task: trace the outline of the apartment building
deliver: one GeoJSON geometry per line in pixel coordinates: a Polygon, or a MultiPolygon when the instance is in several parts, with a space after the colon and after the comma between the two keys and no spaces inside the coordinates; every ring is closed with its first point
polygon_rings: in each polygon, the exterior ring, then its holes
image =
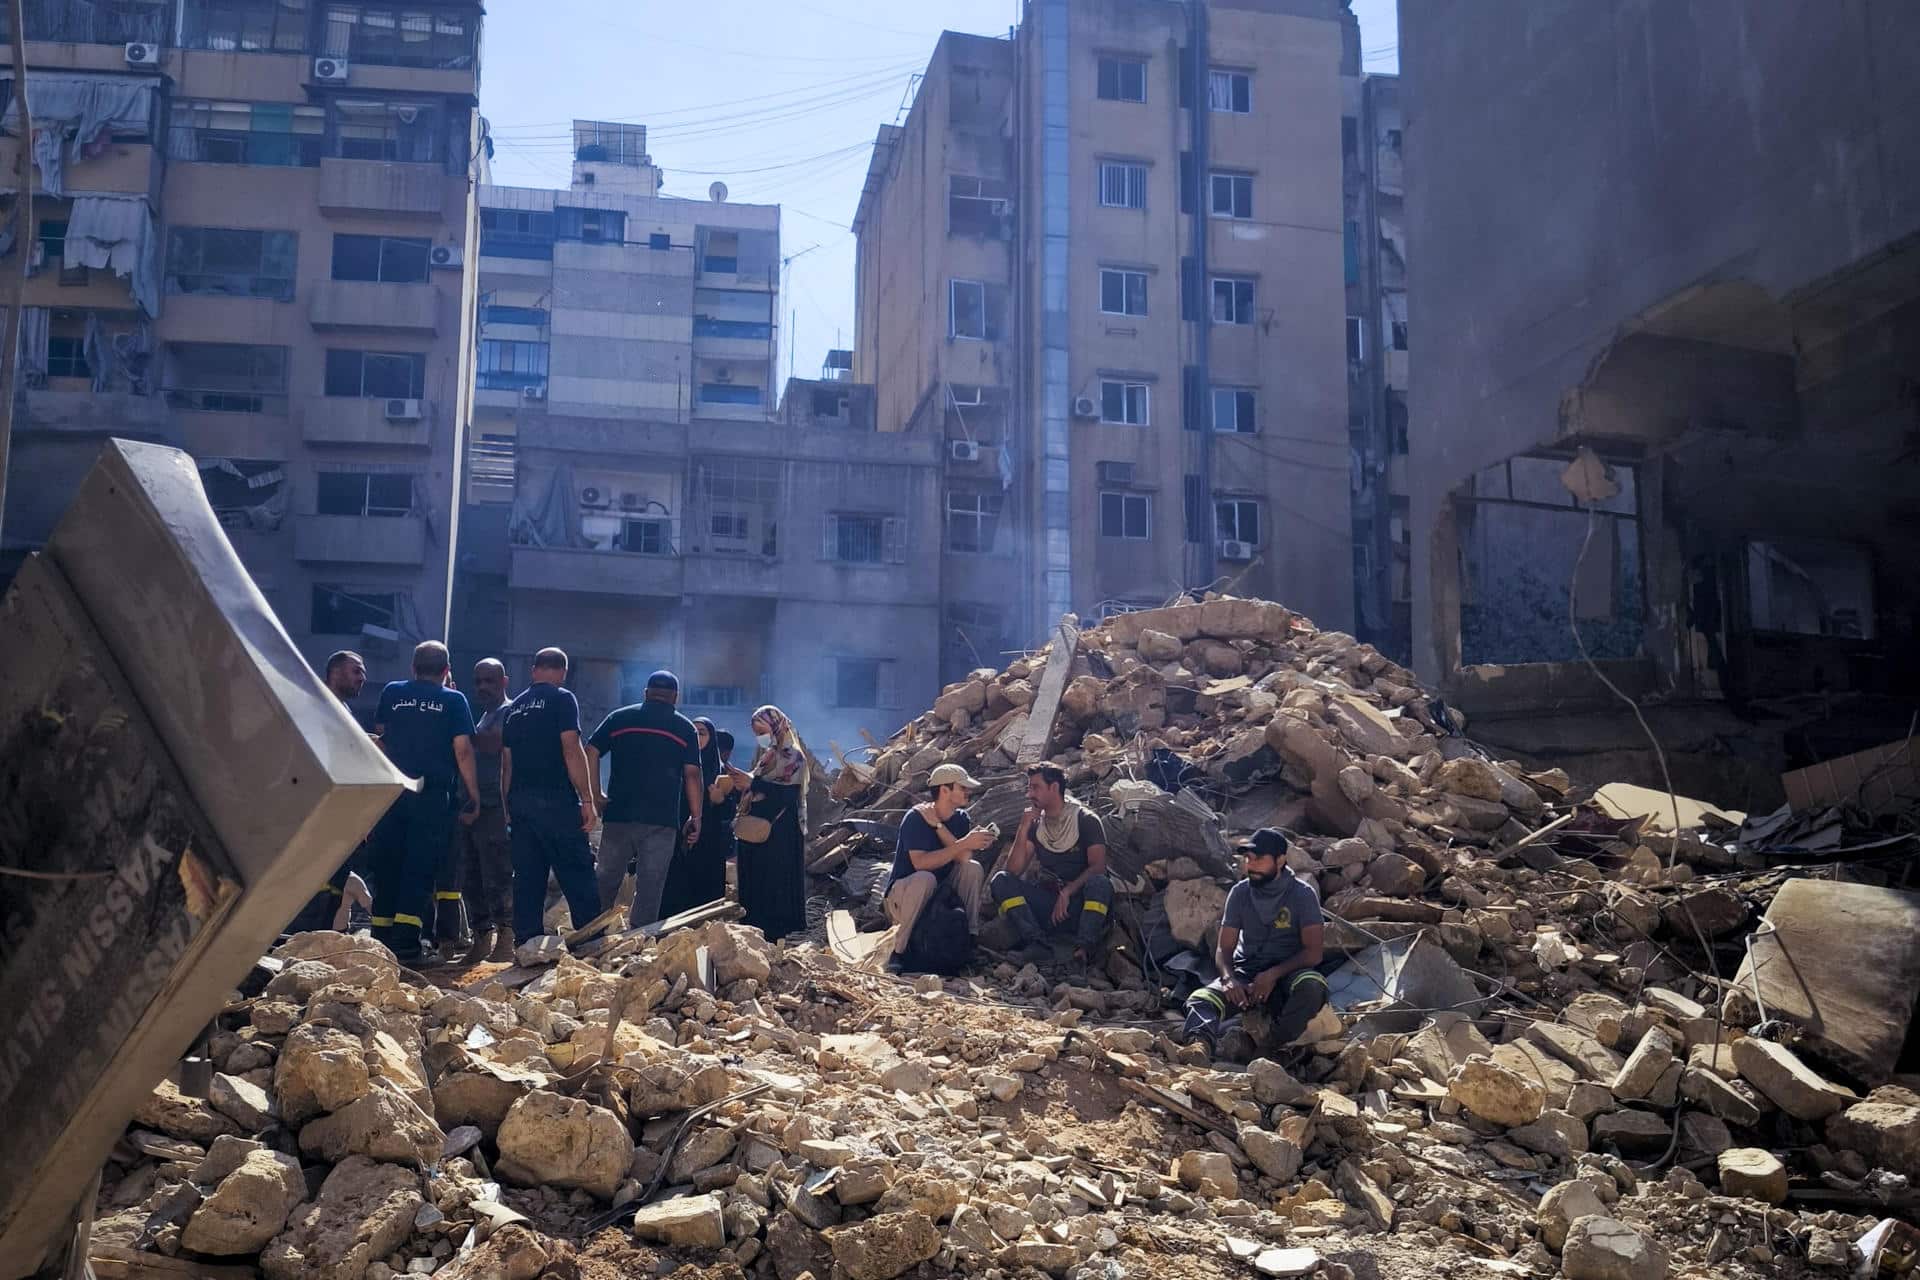
{"type": "MultiPolygon", "coordinates": [[[[376,680],[400,674],[415,640],[445,635],[472,324],[473,167],[480,148],[476,104],[482,9],[479,2],[384,4],[314,0],[148,0],[82,4],[28,0],[25,35],[34,128],[34,229],[13,251],[30,254],[19,349],[21,397],[15,421],[2,549],[10,567],[44,538],[103,439],[119,434],[187,449],[239,554],[302,653],[316,662],[337,647],[361,648],[376,680]]],[[[11,175],[22,140],[8,56],[0,171],[11,175]]]]}
{"type": "Polygon", "coordinates": [[[563,191],[487,186],[480,191],[479,321],[470,482],[455,638],[462,659],[503,655],[519,683],[535,650],[558,644],[575,660],[570,683],[590,719],[640,697],[647,673],[666,665],[682,677],[682,708],[744,734],[754,705],[778,701],[817,748],[859,745],[862,730],[884,737],[936,692],[939,476],[935,441],[875,433],[872,390],[833,377],[775,385],[780,280],[779,207],[729,202],[717,183],[701,199],[667,196],[641,125],[575,122],[572,183],[563,191]]]}
{"type": "Polygon", "coordinates": [[[1404,203],[1404,127],[1395,75],[1361,75],[1358,24],[1349,24],[1344,85],[1347,108],[1341,122],[1345,219],[1343,262],[1347,300],[1346,333],[1349,421],[1353,460],[1355,635],[1404,662],[1411,659],[1411,555],[1409,514],[1407,385],[1408,355],[1407,269],[1404,203]]]}
{"type": "Polygon", "coordinates": [[[1334,0],[1031,0],[1009,39],[943,33],[904,124],[882,127],[853,226],[859,237],[854,381],[874,385],[880,430],[932,436],[943,445],[942,672],[945,679],[1038,638],[1062,612],[1091,617],[1159,602],[1182,588],[1221,584],[1286,600],[1330,627],[1348,627],[1353,613],[1346,388],[1342,375],[1341,12],[1334,0]]]}

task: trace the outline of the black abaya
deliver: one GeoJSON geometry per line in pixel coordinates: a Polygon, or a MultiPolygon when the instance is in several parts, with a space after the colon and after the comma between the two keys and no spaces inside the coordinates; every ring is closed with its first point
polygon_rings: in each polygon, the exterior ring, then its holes
{"type": "Polygon", "coordinates": [[[800,785],[780,785],[756,778],[751,789],[762,798],[752,801],[750,812],[773,822],[769,840],[757,845],[741,841],[737,849],[739,900],[745,911],[745,923],[761,930],[768,939],[775,940],[806,929],[804,856],[801,820],[803,798],[800,785]]]}

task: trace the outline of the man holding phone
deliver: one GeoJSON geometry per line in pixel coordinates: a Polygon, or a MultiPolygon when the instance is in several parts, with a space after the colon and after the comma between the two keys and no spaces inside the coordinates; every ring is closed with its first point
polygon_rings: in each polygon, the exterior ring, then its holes
{"type": "Polygon", "coordinates": [[[898,927],[894,948],[895,961],[907,951],[914,927],[926,906],[943,885],[950,884],[966,912],[969,932],[977,932],[979,908],[985,881],[985,869],[973,856],[990,848],[998,833],[989,826],[976,830],[964,806],[980,785],[961,765],[949,763],[936,766],[929,776],[930,799],[909,812],[901,827],[884,904],[889,918],[898,927]]]}

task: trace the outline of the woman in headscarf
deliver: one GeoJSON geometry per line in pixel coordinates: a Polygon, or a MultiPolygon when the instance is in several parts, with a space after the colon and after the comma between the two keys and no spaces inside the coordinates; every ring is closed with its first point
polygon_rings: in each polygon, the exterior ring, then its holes
{"type": "Polygon", "coordinates": [[[694,716],[692,729],[701,749],[701,783],[707,787],[707,812],[701,816],[701,840],[681,846],[666,873],[666,888],[660,892],[660,919],[686,912],[726,895],[726,861],[733,853],[733,812],[720,813],[721,794],[734,788],[720,759],[720,731],[704,716],[694,716]]]}
{"type": "Polygon", "coordinates": [[[740,842],[738,854],[738,891],[747,924],[759,928],[770,941],[806,929],[804,856],[805,794],[809,777],[808,755],[789,720],[776,706],[764,705],[753,714],[752,725],[757,747],[751,770],[752,786],[741,812],[770,821],[771,833],[764,843],[740,842]]]}

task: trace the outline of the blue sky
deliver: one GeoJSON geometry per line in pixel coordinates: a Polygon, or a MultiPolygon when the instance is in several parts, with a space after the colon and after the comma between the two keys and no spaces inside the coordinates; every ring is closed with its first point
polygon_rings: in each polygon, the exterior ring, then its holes
{"type": "MultiPolygon", "coordinates": [[[[667,194],[703,199],[712,181],[725,181],[733,199],[783,205],[783,253],[790,257],[783,304],[792,316],[780,371],[816,377],[827,348],[852,342],[854,242],[850,229],[876,127],[903,118],[913,82],[943,28],[1002,36],[1019,17],[1017,0],[917,0],[885,8],[859,0],[675,0],[514,0],[490,7],[485,34],[481,107],[494,126],[496,183],[563,188],[567,184],[570,119],[630,120],[649,126],[649,152],[664,171],[667,194]]],[[[1397,70],[1397,0],[1353,0],[1368,71],[1397,70]]]]}

